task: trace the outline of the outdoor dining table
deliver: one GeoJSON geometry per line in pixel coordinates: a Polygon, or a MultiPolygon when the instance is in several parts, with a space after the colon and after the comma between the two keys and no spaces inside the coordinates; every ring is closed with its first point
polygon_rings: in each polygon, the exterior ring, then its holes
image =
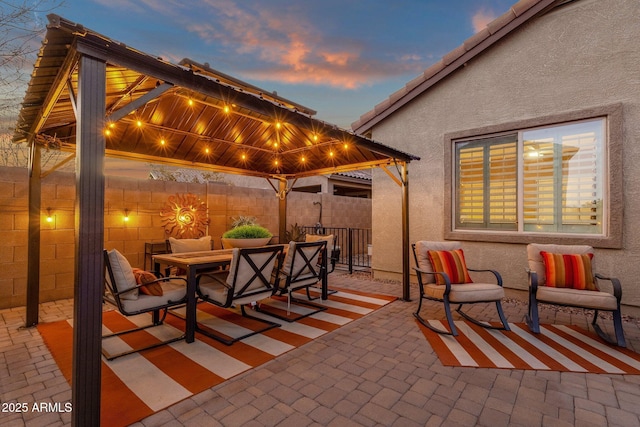
{"type": "Polygon", "coordinates": [[[195,340],[196,318],[196,306],[197,302],[196,291],[196,279],[198,274],[216,267],[223,267],[231,264],[232,256],[232,249],[210,250],[209,251],[166,254],[157,254],[153,256],[156,271],[160,271],[160,265],[171,265],[185,270],[187,279],[186,324],[185,337],[186,343],[191,343],[195,340]]]}
{"type": "MultiPolygon", "coordinates": [[[[153,255],[153,259],[155,267],[155,271],[160,271],[160,265],[170,265],[186,270],[187,288],[185,339],[186,343],[192,343],[195,339],[195,333],[197,320],[196,313],[197,308],[196,281],[198,274],[212,269],[218,267],[222,267],[230,265],[233,255],[233,249],[220,249],[211,251],[191,252],[168,254],[157,254],[153,255]]],[[[322,282],[321,287],[322,300],[326,300],[328,294],[326,268],[322,282]]],[[[326,252],[324,258],[326,261],[326,252]]]]}

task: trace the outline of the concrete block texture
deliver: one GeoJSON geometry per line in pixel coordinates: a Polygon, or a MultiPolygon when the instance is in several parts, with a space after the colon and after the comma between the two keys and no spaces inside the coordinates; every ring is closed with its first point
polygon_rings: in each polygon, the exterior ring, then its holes
{"type": "MultiPolygon", "coordinates": [[[[212,236],[215,248],[221,248],[220,236],[231,226],[232,218],[242,215],[254,217],[277,237],[279,228],[279,200],[272,189],[246,188],[215,183],[199,184],[107,176],[104,209],[104,247],[121,251],[134,267],[143,268],[145,264],[145,242],[162,242],[171,235],[159,213],[167,206],[171,197],[193,194],[206,205],[208,221],[204,234],[212,236]]],[[[43,180],[41,211],[41,303],[73,296],[73,287],[75,248],[75,180],[73,174],[57,170],[43,180]],[[52,222],[46,220],[50,213],[52,222]]],[[[26,168],[1,167],[0,175],[0,222],[3,238],[0,244],[0,267],[4,273],[0,282],[0,309],[24,305],[26,296],[28,229],[28,176],[26,168]]],[[[287,199],[287,229],[293,224],[312,226],[318,222],[320,205],[313,202],[322,202],[322,224],[327,227],[371,228],[371,200],[329,195],[290,192],[287,199]]]]}

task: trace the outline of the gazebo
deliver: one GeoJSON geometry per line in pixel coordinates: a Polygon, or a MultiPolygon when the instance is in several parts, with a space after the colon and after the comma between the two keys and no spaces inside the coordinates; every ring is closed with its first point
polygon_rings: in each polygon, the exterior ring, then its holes
{"type": "Polygon", "coordinates": [[[62,163],[76,159],[76,201],[73,370],[72,375],[73,425],[99,425],[100,389],[102,290],[104,275],[103,263],[105,178],[103,171],[105,156],[262,177],[269,181],[280,201],[279,235],[284,237],[286,228],[286,196],[297,178],[376,167],[383,168],[402,190],[403,298],[409,301],[408,163],[419,158],[313,118],[315,111],[186,58],[176,65],[147,54],[56,15],[48,15],[49,24],[22,107],[14,138],[14,142],[27,142],[30,147],[29,178],[29,230],[27,296],[27,326],[38,324],[40,243],[41,179],[40,151],[44,146],[70,153],[62,163]]]}

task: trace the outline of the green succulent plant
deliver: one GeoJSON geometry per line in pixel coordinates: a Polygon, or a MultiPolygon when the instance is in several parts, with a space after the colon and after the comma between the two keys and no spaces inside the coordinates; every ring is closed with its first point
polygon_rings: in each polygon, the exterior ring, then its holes
{"type": "Polygon", "coordinates": [[[240,239],[263,238],[269,238],[273,236],[271,232],[267,229],[261,226],[255,224],[253,225],[241,225],[233,228],[225,232],[222,237],[225,238],[240,239]]]}

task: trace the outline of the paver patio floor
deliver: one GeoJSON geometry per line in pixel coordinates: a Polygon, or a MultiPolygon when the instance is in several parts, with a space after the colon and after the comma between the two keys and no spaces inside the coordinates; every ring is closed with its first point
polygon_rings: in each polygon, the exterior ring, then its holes
{"type": "MultiPolygon", "coordinates": [[[[443,366],[417,326],[412,315],[417,305],[417,288],[412,288],[412,302],[398,301],[273,360],[142,420],[137,426],[439,426],[640,426],[640,376],[593,374],[502,369],[456,368],[443,366]]],[[[70,402],[71,390],[44,344],[36,328],[23,329],[25,308],[0,310],[0,402],[70,402]]],[[[330,276],[330,286],[401,296],[401,284],[371,280],[362,274],[350,275],[337,272],[330,276]]],[[[55,426],[70,425],[70,413],[0,412],[0,426],[55,426]]],[[[564,311],[543,309],[540,316],[543,323],[569,323],[588,328],[589,320],[580,310],[564,311]]],[[[73,300],[64,300],[41,304],[41,323],[72,318],[73,300]]],[[[633,318],[623,323],[629,349],[640,352],[640,326],[633,318]]],[[[526,309],[524,302],[509,299],[502,305],[509,322],[522,322],[526,309]]],[[[470,313],[477,315],[486,310],[488,316],[494,316],[494,306],[482,304],[472,308],[470,313]]],[[[428,302],[434,318],[444,318],[440,304],[428,302]]],[[[611,328],[610,322],[604,320],[603,325],[611,328]]]]}

